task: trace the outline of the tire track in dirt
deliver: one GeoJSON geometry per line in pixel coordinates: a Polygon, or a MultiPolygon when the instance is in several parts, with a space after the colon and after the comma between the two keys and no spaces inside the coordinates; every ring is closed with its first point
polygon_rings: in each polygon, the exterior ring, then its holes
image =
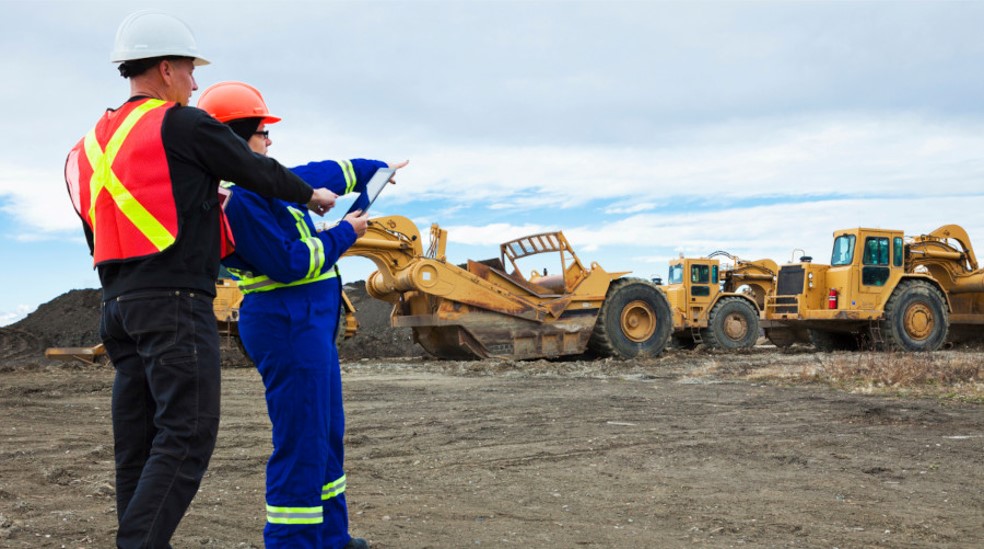
{"type": "Polygon", "coordinates": [[[44,342],[36,335],[23,330],[7,327],[9,328],[0,328],[0,369],[5,364],[35,361],[42,356],[45,348],[44,342]]]}

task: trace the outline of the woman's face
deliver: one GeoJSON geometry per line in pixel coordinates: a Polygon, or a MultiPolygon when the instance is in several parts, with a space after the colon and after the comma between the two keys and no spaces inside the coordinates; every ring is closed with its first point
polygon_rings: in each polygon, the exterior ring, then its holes
{"type": "Polygon", "coordinates": [[[261,123],[254,134],[250,138],[248,142],[250,149],[259,154],[267,155],[268,149],[272,144],[272,142],[269,137],[265,124],[261,123]]]}

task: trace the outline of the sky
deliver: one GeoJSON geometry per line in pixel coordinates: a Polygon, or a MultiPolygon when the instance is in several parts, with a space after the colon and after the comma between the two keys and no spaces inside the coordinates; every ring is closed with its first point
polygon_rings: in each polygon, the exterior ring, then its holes
{"type": "MultiPolygon", "coordinates": [[[[224,80],[241,80],[258,87],[281,122],[271,126],[271,155],[290,167],[314,160],[358,158],[411,162],[374,205],[375,215],[402,215],[414,221],[425,236],[433,222],[448,230],[448,261],[498,257],[500,242],[533,233],[562,230],[583,263],[646,278],[665,274],[669,259],[723,250],[745,259],[771,258],[781,265],[804,253],[828,263],[834,230],[859,226],[898,229],[915,236],[952,222],[963,226],[974,240],[984,237],[984,2],[502,1],[206,1],[189,2],[0,0],[1,104],[5,106],[0,161],[0,326],[12,323],[68,290],[100,286],[79,223],[65,192],[63,169],[66,152],[92,127],[104,109],[121,105],[130,90],[109,59],[117,26],[130,12],[143,8],[167,9],[193,28],[201,54],[212,62],[195,70],[199,89],[224,80]]],[[[365,258],[343,258],[339,264],[346,282],[364,279],[375,267],[365,258]]]]}

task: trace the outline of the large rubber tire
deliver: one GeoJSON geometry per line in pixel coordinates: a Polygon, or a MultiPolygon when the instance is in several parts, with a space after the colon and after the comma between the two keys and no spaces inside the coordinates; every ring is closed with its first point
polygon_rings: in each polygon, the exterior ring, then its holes
{"type": "Polygon", "coordinates": [[[336,349],[340,346],[345,339],[345,333],[346,313],[344,304],[340,304],[339,317],[336,325],[334,337],[336,349]]]}
{"type": "Polygon", "coordinates": [[[768,328],[764,329],[765,336],[770,342],[778,348],[788,348],[800,341],[793,329],[782,327],[777,328],[768,328]]]}
{"type": "Polygon", "coordinates": [[[670,305],[664,294],[653,283],[643,279],[633,278],[622,278],[612,282],[607,293],[588,344],[590,350],[601,356],[622,358],[653,357],[660,355],[665,349],[672,330],[672,319],[670,305]]]}
{"type": "Polygon", "coordinates": [[[255,367],[255,363],[248,353],[238,333],[231,336],[237,348],[240,352],[243,358],[244,362],[247,367],[255,367]]]}
{"type": "Polygon", "coordinates": [[[895,290],[885,306],[884,319],[881,323],[881,332],[888,349],[904,351],[934,351],[940,349],[946,341],[949,323],[948,312],[944,296],[938,289],[928,282],[920,280],[909,280],[901,283],[895,290]]]}
{"type": "Polygon", "coordinates": [[[702,332],[702,338],[708,348],[726,349],[731,350],[753,348],[759,336],[759,320],[757,310],[749,301],[738,297],[726,297],[719,300],[710,312],[708,322],[708,328],[702,332]]]}
{"type": "Polygon", "coordinates": [[[845,351],[855,351],[859,350],[858,338],[855,334],[844,332],[832,332],[809,329],[809,338],[816,350],[822,352],[845,351]]]}
{"type": "Polygon", "coordinates": [[[697,347],[697,343],[689,332],[682,336],[673,335],[668,341],[668,348],[684,350],[692,350],[697,347]]]}

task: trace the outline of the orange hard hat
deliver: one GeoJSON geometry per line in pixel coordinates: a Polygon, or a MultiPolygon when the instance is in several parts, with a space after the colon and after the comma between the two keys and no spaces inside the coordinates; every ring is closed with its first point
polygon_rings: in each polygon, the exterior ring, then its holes
{"type": "Polygon", "coordinates": [[[278,122],[282,119],[271,115],[261,94],[257,89],[243,82],[230,81],[215,84],[209,87],[200,95],[197,106],[221,122],[225,123],[234,120],[248,118],[262,118],[261,124],[270,124],[278,122]]]}

